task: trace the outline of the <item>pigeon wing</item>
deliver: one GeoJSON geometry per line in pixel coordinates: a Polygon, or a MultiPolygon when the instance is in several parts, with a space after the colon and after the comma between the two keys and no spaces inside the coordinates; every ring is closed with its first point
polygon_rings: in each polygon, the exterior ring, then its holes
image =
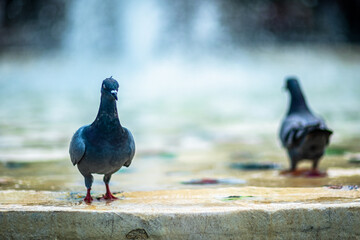
{"type": "Polygon", "coordinates": [[[307,133],[313,129],[318,129],[321,125],[321,121],[315,117],[313,116],[308,116],[294,115],[290,115],[285,118],[282,124],[280,132],[280,138],[283,146],[286,147],[290,147],[294,145],[295,141],[301,138],[307,134],[307,133]]]}
{"type": "Polygon", "coordinates": [[[128,140],[130,143],[129,145],[130,149],[130,153],[129,160],[126,161],[124,165],[125,167],[129,167],[131,164],[133,158],[135,154],[135,144],[134,139],[131,133],[128,129],[124,128],[125,132],[126,131],[128,135],[128,140]]]}
{"type": "Polygon", "coordinates": [[[316,128],[314,128],[310,129],[310,132],[315,133],[313,132],[317,132],[321,134],[325,134],[326,138],[326,145],[328,145],[330,140],[330,137],[333,133],[333,131],[327,127],[327,126],[324,119],[322,117],[318,117],[319,121],[319,126],[316,128]]]}
{"type": "Polygon", "coordinates": [[[80,161],[83,157],[85,153],[86,146],[82,135],[83,130],[85,127],[86,126],[82,127],[76,131],[71,140],[69,151],[70,157],[73,164],[74,165],[75,165],[80,162],[80,161]]]}

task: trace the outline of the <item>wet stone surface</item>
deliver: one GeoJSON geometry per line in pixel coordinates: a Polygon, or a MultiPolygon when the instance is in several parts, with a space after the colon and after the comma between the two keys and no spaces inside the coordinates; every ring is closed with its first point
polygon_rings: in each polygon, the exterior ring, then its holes
{"type": "Polygon", "coordinates": [[[95,193],[95,201],[91,204],[85,204],[82,200],[85,194],[79,193],[35,191],[20,191],[8,190],[0,191],[0,222],[2,226],[0,237],[5,238],[34,238],[39,239],[58,238],[71,238],[75,239],[92,238],[110,238],[114,236],[125,239],[182,239],[186,238],[209,239],[230,238],[252,239],[255,237],[273,239],[283,238],[310,239],[308,238],[326,239],[330,236],[343,239],[360,238],[360,232],[357,224],[360,220],[360,193],[357,188],[335,188],[331,186],[319,188],[278,188],[244,187],[211,188],[130,192],[124,192],[115,194],[120,200],[112,201],[99,200],[101,194],[95,193]]]}
{"type": "MultiPolygon", "coordinates": [[[[235,143],[233,139],[228,143],[220,143],[209,149],[201,150],[186,150],[179,152],[165,153],[161,150],[152,152],[138,150],[137,154],[130,168],[124,168],[112,176],[111,187],[112,191],[144,191],[192,188],[196,189],[205,184],[213,188],[249,186],[262,187],[321,187],[329,185],[356,185],[360,183],[360,166],[348,160],[350,156],[356,155],[360,150],[354,147],[341,153],[331,154],[331,150],[337,146],[328,148],[330,152],[320,161],[320,168],[325,174],[321,177],[312,177],[305,174],[293,176],[282,173],[288,168],[288,161],[283,150],[273,143],[264,141],[260,152],[258,144],[239,142],[235,143]]],[[[23,190],[85,192],[83,178],[67,157],[60,160],[32,162],[28,161],[7,161],[0,163],[0,190],[23,190]]],[[[104,187],[102,176],[94,174],[95,180],[93,190],[99,192],[103,191],[104,187]]],[[[300,172],[310,168],[310,163],[305,162],[300,164],[300,172]]]]}

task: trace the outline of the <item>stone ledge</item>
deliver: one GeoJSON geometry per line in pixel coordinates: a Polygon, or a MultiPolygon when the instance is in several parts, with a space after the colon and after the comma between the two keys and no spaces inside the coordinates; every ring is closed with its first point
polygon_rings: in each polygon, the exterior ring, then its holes
{"type": "Polygon", "coordinates": [[[244,187],[246,188],[200,189],[124,193],[118,195],[124,199],[114,202],[96,201],[90,205],[83,204],[77,197],[68,198],[69,193],[60,192],[0,191],[0,222],[1,228],[0,239],[69,239],[106,239],[110,238],[123,239],[140,239],[148,237],[152,239],[323,239],[359,239],[360,205],[358,191],[336,191],[323,188],[299,189],[295,188],[285,189],[283,196],[286,201],[279,199],[278,193],[284,191],[280,189],[244,187]],[[9,203],[10,195],[19,198],[19,193],[23,196],[30,195],[46,198],[48,202],[39,204],[35,202],[9,203]],[[222,196],[241,192],[246,193],[262,193],[263,199],[255,197],[229,201],[221,199],[222,196]],[[288,200],[289,196],[294,195],[296,189],[298,193],[298,199],[288,200]],[[266,198],[273,193],[274,199],[266,198]],[[338,197],[333,199],[335,192],[338,197]],[[53,202],[48,201],[53,198],[53,202]]]}

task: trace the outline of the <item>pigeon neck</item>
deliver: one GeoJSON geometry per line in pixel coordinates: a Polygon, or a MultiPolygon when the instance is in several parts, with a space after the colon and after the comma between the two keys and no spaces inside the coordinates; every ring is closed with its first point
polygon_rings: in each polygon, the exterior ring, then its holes
{"type": "Polygon", "coordinates": [[[114,99],[109,99],[111,98],[102,95],[99,110],[96,118],[93,124],[95,128],[96,127],[102,129],[103,131],[116,132],[115,130],[118,129],[122,129],[122,127],[119,120],[117,111],[116,102],[114,99]]]}
{"type": "Polygon", "coordinates": [[[295,112],[310,112],[303,94],[299,85],[295,87],[289,89],[291,97],[291,102],[288,114],[295,112]]]}

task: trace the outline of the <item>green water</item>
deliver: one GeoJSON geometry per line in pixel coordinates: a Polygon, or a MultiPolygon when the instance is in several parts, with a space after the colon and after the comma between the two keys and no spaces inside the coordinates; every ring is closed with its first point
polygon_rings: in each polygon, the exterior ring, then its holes
{"type": "MultiPolygon", "coordinates": [[[[84,191],[83,178],[71,164],[67,149],[71,137],[78,127],[92,122],[97,112],[99,102],[101,81],[111,75],[120,82],[118,109],[121,122],[133,132],[137,146],[137,153],[131,167],[114,175],[112,182],[115,191],[188,188],[200,186],[182,185],[183,181],[205,178],[229,178],[246,180],[243,185],[277,187],[295,186],[352,185],[360,183],[360,166],[348,161],[355,154],[360,152],[360,84],[358,77],[360,49],[345,47],[302,47],[293,47],[248,49],[217,57],[188,57],[168,56],[139,64],[129,63],[120,59],[69,59],[65,56],[3,56],[0,61],[0,189],[24,189],[84,191]],[[280,122],[287,109],[287,93],[282,90],[284,76],[295,75],[299,77],[311,108],[323,116],[334,132],[328,153],[320,163],[320,168],[328,171],[328,177],[317,179],[291,178],[280,176],[278,170],[246,171],[231,169],[230,164],[235,162],[276,163],[283,169],[288,168],[288,161],[277,137],[280,122]]],[[[94,191],[103,191],[102,176],[95,176],[94,191]]]]}

